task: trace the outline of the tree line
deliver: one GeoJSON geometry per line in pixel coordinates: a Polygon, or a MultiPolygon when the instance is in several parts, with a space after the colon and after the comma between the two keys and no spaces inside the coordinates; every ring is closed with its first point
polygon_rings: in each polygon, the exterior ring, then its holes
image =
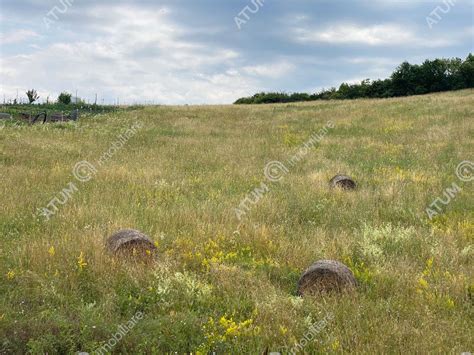
{"type": "Polygon", "coordinates": [[[313,94],[303,93],[294,93],[290,94],[282,92],[258,93],[252,96],[238,99],[234,104],[254,104],[281,103],[305,101],[341,99],[374,98],[383,98],[418,95],[436,92],[474,88],[474,56],[471,52],[464,61],[460,58],[425,60],[421,65],[405,62],[398,66],[388,79],[371,81],[367,79],[355,84],[342,83],[338,89],[334,87],[313,94]]]}
{"type": "MultiPolygon", "coordinates": [[[[59,104],[67,105],[71,104],[72,100],[72,94],[71,94],[67,92],[62,92],[58,97],[56,102],[59,104]]],[[[34,89],[33,89],[26,91],[26,95],[28,99],[28,104],[32,104],[39,100],[40,98],[37,91],[34,89]]],[[[19,100],[15,99],[13,101],[13,105],[17,105],[19,100]]],[[[51,103],[49,100],[49,95],[46,101],[46,105],[51,103]]],[[[79,98],[76,98],[76,103],[82,103],[84,102],[79,102],[79,98]]]]}

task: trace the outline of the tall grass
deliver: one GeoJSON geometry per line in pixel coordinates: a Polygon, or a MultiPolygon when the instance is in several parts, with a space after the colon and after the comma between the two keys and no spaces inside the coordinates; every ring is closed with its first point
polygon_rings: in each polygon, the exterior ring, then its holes
{"type": "Polygon", "coordinates": [[[457,353],[473,350],[473,266],[474,206],[473,182],[458,182],[454,168],[463,160],[474,160],[474,90],[399,99],[309,103],[245,107],[148,107],[133,111],[111,113],[62,124],[31,126],[6,125],[0,131],[0,203],[0,353],[71,353],[98,349],[139,311],[144,317],[112,350],[117,353],[212,352],[225,353],[287,351],[306,335],[312,325],[323,319],[331,319],[304,348],[307,353],[409,353],[457,353]],[[359,281],[358,293],[304,298],[296,297],[296,283],[304,269],[318,259],[337,259],[349,265],[359,281]],[[104,238],[121,228],[136,228],[148,234],[158,245],[159,257],[154,264],[132,264],[107,256],[103,248],[104,238]],[[285,160],[330,120],[336,127],[277,184],[265,181],[264,168],[269,161],[285,160]],[[120,135],[138,121],[144,125],[87,183],[76,181],[71,171],[78,161],[96,162],[120,135]],[[46,222],[36,210],[45,206],[72,180],[79,190],[46,222]],[[455,181],[463,190],[435,219],[430,221],[424,210],[455,181]],[[271,188],[239,224],[234,208],[264,180],[271,188]],[[327,183],[337,172],[352,175],[360,186],[355,192],[331,191],[327,183]]]}

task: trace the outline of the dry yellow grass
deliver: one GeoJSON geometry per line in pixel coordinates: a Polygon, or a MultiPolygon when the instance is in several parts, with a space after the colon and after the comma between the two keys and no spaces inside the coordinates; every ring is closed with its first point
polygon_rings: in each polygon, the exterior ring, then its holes
{"type": "Polygon", "coordinates": [[[112,350],[117,353],[208,352],[287,352],[303,339],[312,325],[330,315],[334,316],[303,349],[307,352],[404,353],[457,353],[474,350],[473,325],[474,182],[459,182],[454,170],[461,161],[474,159],[474,90],[398,99],[325,102],[265,106],[149,107],[131,112],[109,114],[73,123],[38,126],[7,126],[0,130],[1,157],[0,276],[0,352],[58,353],[91,352],[105,344],[120,324],[126,323],[139,310],[145,317],[112,350]],[[335,259],[347,263],[361,284],[357,293],[302,299],[296,296],[296,282],[305,268],[318,259],[335,259]],[[103,253],[104,238],[122,228],[137,228],[150,236],[158,244],[159,258],[153,265],[132,265],[114,259],[103,253]],[[267,181],[263,172],[268,161],[287,161],[310,136],[330,121],[336,127],[277,183],[267,181]],[[144,125],[88,182],[76,181],[71,171],[78,161],[97,162],[119,135],[138,121],[144,125]],[[463,188],[439,216],[430,221],[424,210],[455,181],[463,188]],[[71,182],[78,189],[48,222],[37,213],[71,182]],[[242,200],[264,181],[270,189],[245,216],[240,227],[235,212],[242,200]],[[360,187],[354,192],[331,191],[326,184],[338,172],[355,177],[360,187]]]}

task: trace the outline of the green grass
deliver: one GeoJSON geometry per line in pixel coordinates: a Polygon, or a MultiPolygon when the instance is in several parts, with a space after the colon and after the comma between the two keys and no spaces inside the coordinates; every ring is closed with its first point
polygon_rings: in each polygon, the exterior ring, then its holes
{"type": "Polygon", "coordinates": [[[398,99],[325,102],[260,106],[154,107],[116,112],[67,123],[29,126],[5,125],[0,130],[0,239],[0,353],[54,353],[92,352],[107,342],[120,324],[125,324],[139,311],[144,317],[112,350],[127,354],[175,352],[262,353],[266,351],[286,352],[301,340],[315,322],[334,316],[304,349],[308,353],[460,353],[474,350],[474,288],[473,267],[474,205],[473,182],[459,182],[454,170],[461,161],[474,159],[474,90],[398,99]],[[360,283],[357,293],[303,298],[296,297],[296,284],[303,270],[319,259],[337,259],[349,265],[360,283]],[[158,260],[152,264],[131,264],[108,256],[103,248],[105,238],[121,228],[136,228],[148,234],[158,245],[158,260]],[[336,125],[319,145],[311,150],[279,183],[270,183],[263,174],[267,163],[274,160],[287,161],[310,136],[330,121],[336,125]],[[118,136],[138,121],[144,125],[88,182],[78,182],[72,175],[73,166],[83,159],[95,164],[118,136]],[[455,181],[463,189],[437,218],[430,221],[424,210],[455,181]],[[79,188],[48,222],[36,213],[71,182],[79,188]],[[271,189],[248,213],[240,227],[234,211],[242,200],[264,181],[271,189]],[[337,173],[350,174],[360,185],[355,192],[331,191],[327,181],[337,173]]]}
{"type": "MultiPolygon", "coordinates": [[[[118,112],[126,109],[123,107],[87,104],[70,104],[68,105],[60,103],[50,103],[48,104],[44,103],[42,104],[0,104],[0,112],[10,114],[15,120],[19,120],[22,118],[21,114],[24,113],[28,114],[34,117],[39,113],[46,112],[48,116],[57,113],[62,113],[66,115],[77,109],[79,110],[82,117],[88,117],[100,114],[118,112]]],[[[136,108],[134,107],[129,107],[128,110],[136,108]]]]}

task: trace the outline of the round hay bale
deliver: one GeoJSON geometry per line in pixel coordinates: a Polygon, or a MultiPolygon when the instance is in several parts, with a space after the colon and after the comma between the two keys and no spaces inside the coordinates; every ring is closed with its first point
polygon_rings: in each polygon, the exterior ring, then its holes
{"type": "Polygon", "coordinates": [[[338,261],[328,260],[322,260],[316,262],[305,271],[298,282],[298,295],[312,295],[325,292],[349,290],[353,289],[357,286],[357,282],[351,270],[346,266],[338,261]]]}
{"type": "Polygon", "coordinates": [[[345,190],[352,190],[356,189],[357,186],[355,182],[351,177],[344,175],[337,175],[331,179],[330,182],[330,186],[333,188],[341,188],[345,190]]]}
{"type": "Polygon", "coordinates": [[[106,248],[111,254],[118,255],[143,256],[145,257],[155,253],[157,248],[149,237],[139,231],[130,229],[126,229],[117,232],[108,238],[106,242],[106,248]]]}

